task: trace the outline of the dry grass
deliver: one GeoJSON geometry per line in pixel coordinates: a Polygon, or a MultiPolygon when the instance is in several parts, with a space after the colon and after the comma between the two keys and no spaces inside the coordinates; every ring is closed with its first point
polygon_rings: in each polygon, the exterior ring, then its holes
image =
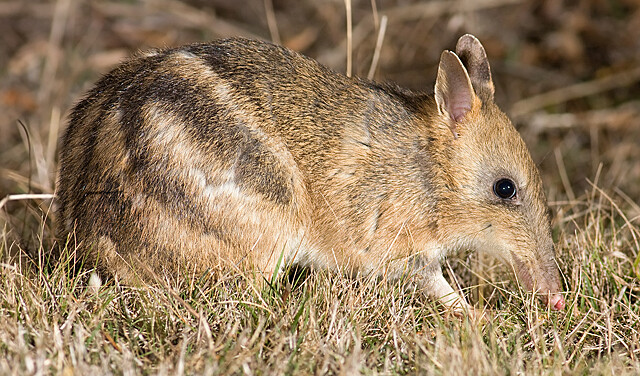
{"type": "Polygon", "coordinates": [[[236,1],[54,1],[5,1],[0,9],[0,111],[6,116],[0,117],[0,199],[17,194],[54,194],[57,139],[67,110],[98,76],[134,50],[151,46],[174,45],[232,35],[271,37],[345,72],[348,55],[353,73],[366,77],[374,60],[378,79],[391,79],[411,88],[432,86],[440,50],[451,47],[462,32],[475,32],[484,43],[492,63],[499,102],[511,113],[540,165],[556,217],[554,224],[559,263],[565,279],[568,306],[565,312],[548,312],[510,280],[503,267],[480,255],[466,253],[451,262],[451,269],[473,303],[491,309],[493,319],[481,326],[441,316],[438,306],[421,296],[388,281],[354,279],[314,270],[294,284],[286,278],[259,292],[234,272],[215,280],[206,277],[160,287],[135,288],[110,281],[98,288],[89,282],[88,271],[74,271],[69,262],[49,263],[56,202],[17,195],[0,204],[0,374],[327,374],[379,373],[426,374],[639,374],[640,365],[640,116],[638,75],[640,6],[630,1],[577,1],[567,4],[558,1],[388,2],[352,1],[349,40],[344,2],[256,1],[239,8],[236,1]]]}
{"type": "Polygon", "coordinates": [[[261,291],[254,290],[241,275],[233,273],[215,280],[205,277],[164,286],[139,288],[123,286],[111,281],[98,288],[88,283],[87,272],[75,273],[66,261],[42,268],[36,264],[46,261],[47,249],[41,249],[39,258],[29,265],[3,264],[0,270],[0,308],[4,320],[0,324],[0,374],[66,373],[83,374],[193,373],[218,374],[242,373],[295,374],[357,373],[500,374],[545,374],[572,373],[637,374],[640,364],[640,291],[636,263],[640,227],[632,226],[605,194],[594,190],[594,195],[577,201],[585,208],[555,227],[560,231],[559,255],[568,290],[566,312],[544,312],[533,297],[518,290],[516,284],[499,278],[485,281],[493,267],[484,265],[485,273],[476,277],[468,270],[479,261],[474,258],[456,263],[463,283],[473,285],[469,295],[482,295],[483,305],[492,309],[492,320],[482,325],[443,317],[436,305],[417,293],[403,290],[398,283],[363,279],[348,279],[340,275],[311,270],[306,277],[284,279],[261,291]],[[571,235],[565,232],[576,224],[578,229],[571,235]]]}

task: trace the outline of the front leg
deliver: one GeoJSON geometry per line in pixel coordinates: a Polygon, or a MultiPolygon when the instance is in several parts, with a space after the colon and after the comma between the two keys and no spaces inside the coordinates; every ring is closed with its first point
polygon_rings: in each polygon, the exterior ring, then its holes
{"type": "Polygon", "coordinates": [[[442,268],[439,261],[433,261],[420,270],[416,271],[415,279],[419,288],[420,288],[428,295],[436,299],[446,308],[448,313],[452,314],[457,317],[463,317],[467,316],[474,321],[481,321],[485,317],[485,313],[477,310],[465,301],[464,297],[454,290],[444,277],[442,272],[442,268]]]}
{"type": "Polygon", "coordinates": [[[426,293],[435,298],[450,311],[455,312],[462,312],[467,309],[472,308],[459,293],[455,290],[452,287],[444,277],[439,263],[437,269],[427,278],[432,280],[424,286],[424,288],[426,293]]]}
{"type": "Polygon", "coordinates": [[[428,295],[436,299],[451,312],[460,314],[472,308],[458,292],[452,288],[452,287],[444,277],[440,263],[436,261],[431,261],[424,269],[417,271],[416,281],[421,289],[428,295]]]}

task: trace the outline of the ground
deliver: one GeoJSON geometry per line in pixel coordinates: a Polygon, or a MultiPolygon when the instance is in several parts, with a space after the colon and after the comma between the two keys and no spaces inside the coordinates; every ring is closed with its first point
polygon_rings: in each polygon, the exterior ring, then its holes
{"type": "Polygon", "coordinates": [[[630,0],[603,0],[351,1],[271,0],[242,2],[226,0],[157,1],[5,0],[0,6],[0,201],[0,255],[0,374],[355,374],[629,374],[640,371],[640,3],[630,0]],[[518,127],[540,167],[552,212],[558,260],[566,287],[567,310],[548,313],[535,299],[520,290],[504,266],[483,255],[464,253],[449,261],[447,277],[467,287],[464,292],[476,307],[489,309],[491,319],[480,324],[443,315],[437,304],[390,281],[355,279],[314,270],[258,289],[236,272],[211,279],[187,280],[179,285],[136,288],[111,281],[99,286],[89,282],[89,270],[74,271],[69,262],[47,263],[54,244],[55,200],[45,199],[55,192],[56,146],[70,108],[97,79],[125,57],[140,50],[239,35],[275,41],[306,54],[336,70],[400,84],[413,89],[431,91],[441,50],[454,48],[457,37],[469,31],[484,43],[492,66],[497,101],[518,127]],[[42,195],[32,199],[16,199],[26,193],[42,195]]]}

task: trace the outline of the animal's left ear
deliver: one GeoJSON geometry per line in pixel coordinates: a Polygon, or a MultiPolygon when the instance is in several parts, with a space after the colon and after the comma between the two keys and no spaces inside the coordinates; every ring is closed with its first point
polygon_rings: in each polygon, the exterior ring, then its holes
{"type": "Polygon", "coordinates": [[[442,51],[435,87],[435,99],[440,113],[448,118],[448,125],[454,137],[458,138],[457,126],[472,109],[475,101],[479,102],[474,92],[468,73],[460,60],[456,54],[450,51],[442,51]]]}
{"type": "Polygon", "coordinates": [[[493,101],[494,91],[494,85],[491,76],[490,68],[486,53],[484,48],[478,39],[474,36],[470,34],[466,34],[459,38],[456,47],[456,53],[467,70],[475,92],[483,101],[493,101]]]}

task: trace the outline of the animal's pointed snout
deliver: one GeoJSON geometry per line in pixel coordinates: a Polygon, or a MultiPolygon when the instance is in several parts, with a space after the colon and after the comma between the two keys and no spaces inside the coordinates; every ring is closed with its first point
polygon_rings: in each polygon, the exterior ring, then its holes
{"type": "Polygon", "coordinates": [[[559,293],[550,293],[548,294],[543,296],[543,302],[549,307],[554,310],[562,310],[565,308],[566,304],[565,298],[559,293]]]}

